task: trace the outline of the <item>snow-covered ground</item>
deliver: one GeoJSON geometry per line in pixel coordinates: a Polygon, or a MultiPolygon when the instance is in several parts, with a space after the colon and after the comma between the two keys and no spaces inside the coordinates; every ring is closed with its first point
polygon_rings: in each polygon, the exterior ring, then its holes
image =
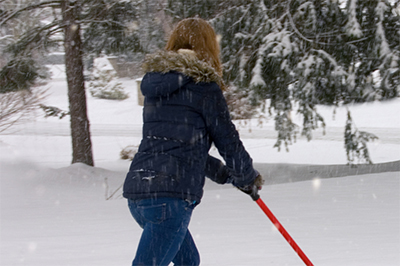
{"type": "MultiPolygon", "coordinates": [[[[119,160],[119,153],[125,146],[139,143],[141,131],[141,107],[137,104],[136,81],[128,79],[121,79],[130,97],[124,101],[111,101],[95,99],[88,95],[89,118],[91,123],[93,148],[96,167],[92,168],[81,164],[70,165],[71,151],[68,119],[44,118],[39,111],[36,119],[20,125],[0,134],[1,242],[0,265],[60,266],[69,265],[130,265],[141,231],[130,215],[125,200],[120,197],[120,187],[130,162],[119,160]]],[[[354,265],[373,266],[400,266],[400,172],[386,172],[327,179],[323,177],[299,182],[278,184],[265,186],[261,192],[261,197],[314,264],[323,266],[354,265]]],[[[246,195],[229,186],[221,186],[207,181],[203,201],[194,212],[190,226],[201,255],[202,265],[219,266],[304,265],[296,254],[255,203],[246,195]]],[[[347,163],[343,146],[343,133],[346,114],[345,108],[338,108],[333,120],[333,108],[319,107],[327,123],[326,135],[322,136],[322,130],[315,132],[313,141],[309,142],[302,138],[290,147],[290,152],[278,152],[272,148],[276,134],[273,130],[273,121],[266,121],[261,129],[255,125],[239,127],[243,142],[257,164],[274,163],[329,165],[347,163]]],[[[353,117],[359,129],[368,131],[379,136],[380,140],[369,145],[371,157],[375,164],[400,160],[400,99],[389,102],[365,104],[351,107],[353,117]]],[[[68,106],[65,80],[60,66],[54,66],[54,80],[47,85],[48,95],[45,104],[67,110],[68,106]]]]}

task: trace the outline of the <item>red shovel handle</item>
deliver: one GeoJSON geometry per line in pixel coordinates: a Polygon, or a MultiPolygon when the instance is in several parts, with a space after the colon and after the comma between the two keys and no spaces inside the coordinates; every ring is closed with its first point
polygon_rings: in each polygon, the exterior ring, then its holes
{"type": "Polygon", "coordinates": [[[257,198],[256,202],[264,212],[279,231],[287,241],[292,247],[294,250],[299,256],[307,266],[313,266],[312,262],[311,262],[305,254],[296,243],[285,229],[273,214],[270,210],[261,199],[262,198],[257,198]]]}

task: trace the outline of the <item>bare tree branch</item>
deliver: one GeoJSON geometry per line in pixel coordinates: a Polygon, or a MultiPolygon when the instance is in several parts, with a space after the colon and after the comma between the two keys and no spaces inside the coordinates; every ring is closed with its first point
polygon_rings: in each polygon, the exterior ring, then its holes
{"type": "Polygon", "coordinates": [[[15,92],[4,93],[0,94],[0,133],[8,129],[12,126],[27,120],[32,117],[34,111],[39,107],[39,103],[44,99],[45,95],[45,90],[37,88],[31,91],[26,90],[15,92]]]}

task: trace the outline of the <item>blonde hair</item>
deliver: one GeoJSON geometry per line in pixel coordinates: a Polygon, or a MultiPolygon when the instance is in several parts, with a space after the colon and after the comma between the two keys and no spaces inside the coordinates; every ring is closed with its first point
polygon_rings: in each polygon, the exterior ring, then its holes
{"type": "Polygon", "coordinates": [[[200,18],[188,18],[179,22],[173,30],[164,50],[177,52],[180,49],[189,49],[194,51],[199,59],[206,62],[212,66],[220,77],[222,77],[222,65],[220,59],[220,49],[216,34],[214,30],[208,22],[200,18]]]}

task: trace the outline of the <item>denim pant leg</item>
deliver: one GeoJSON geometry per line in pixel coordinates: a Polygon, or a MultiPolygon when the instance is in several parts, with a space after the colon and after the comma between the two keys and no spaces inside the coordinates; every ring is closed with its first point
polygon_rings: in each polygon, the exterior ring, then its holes
{"type": "Polygon", "coordinates": [[[143,229],[143,232],[140,240],[135,258],[132,264],[134,266],[167,266],[176,256],[186,238],[189,223],[193,208],[189,203],[181,199],[169,198],[162,198],[158,199],[149,199],[134,201],[128,200],[130,210],[134,218],[143,229]]]}
{"type": "Polygon", "coordinates": [[[174,266],[196,266],[200,265],[200,257],[196,246],[191,235],[189,230],[188,230],[180,248],[172,262],[174,263],[174,266]]]}

